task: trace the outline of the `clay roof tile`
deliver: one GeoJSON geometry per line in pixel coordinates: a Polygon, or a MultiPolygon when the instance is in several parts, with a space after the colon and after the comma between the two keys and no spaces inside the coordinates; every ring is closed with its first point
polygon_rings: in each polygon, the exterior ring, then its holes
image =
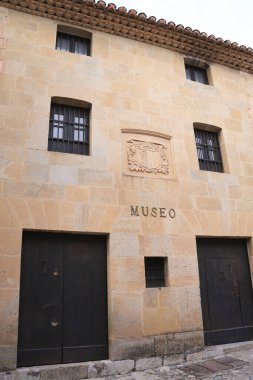
{"type": "Polygon", "coordinates": [[[138,14],[138,17],[142,19],[146,19],[147,17],[148,16],[144,13],[142,12],[138,14]]]}
{"type": "Polygon", "coordinates": [[[173,50],[181,51],[184,54],[193,54],[204,58],[209,57],[211,61],[216,61],[222,63],[231,67],[253,72],[253,68],[252,57],[253,49],[228,40],[224,40],[219,37],[217,38],[213,35],[209,35],[196,29],[192,30],[189,26],[185,27],[181,24],[176,25],[172,20],[168,22],[164,19],[157,20],[154,16],[147,17],[145,13],[141,12],[139,13],[134,9],[127,10],[124,6],[117,7],[114,3],[107,3],[102,0],[67,0],[63,1],[57,0],[4,0],[3,5],[17,10],[55,19],[60,18],[68,23],[82,23],[82,14],[90,21],[85,25],[98,26],[106,31],[110,30],[110,33],[118,33],[121,27],[121,34],[135,39],[139,39],[135,27],[147,33],[141,36],[140,40],[144,42],[157,44],[173,50]],[[215,47],[212,57],[210,54],[210,44],[211,42],[215,47]],[[249,63],[249,67],[246,68],[245,61],[249,63]],[[227,56],[228,49],[230,49],[230,54],[227,56]],[[238,66],[238,62],[241,62],[241,67],[238,66]],[[109,12],[114,13],[109,16],[109,12]],[[106,23],[107,19],[111,23],[106,23]],[[113,23],[118,24],[113,27],[113,23]]]}
{"type": "Polygon", "coordinates": [[[166,24],[170,27],[173,27],[173,29],[176,25],[174,22],[170,21],[166,24]]]}
{"type": "Polygon", "coordinates": [[[128,15],[132,16],[136,16],[137,15],[137,11],[135,9],[131,9],[128,11],[128,15]]]}
{"type": "Polygon", "coordinates": [[[110,3],[107,5],[107,9],[111,11],[115,11],[117,8],[115,4],[114,3],[110,3]]]}
{"type": "Polygon", "coordinates": [[[158,24],[162,25],[166,25],[166,20],[164,19],[159,19],[158,22],[158,24]]]}
{"type": "Polygon", "coordinates": [[[124,6],[120,6],[122,7],[116,8],[118,13],[121,14],[126,14],[127,10],[124,6]]]}
{"type": "Polygon", "coordinates": [[[106,4],[105,1],[101,0],[97,1],[97,6],[100,8],[106,8],[106,4]]]}
{"type": "Polygon", "coordinates": [[[185,29],[183,25],[182,24],[178,24],[176,27],[177,30],[179,31],[183,31],[185,29]]]}
{"type": "Polygon", "coordinates": [[[151,22],[156,23],[156,18],[157,17],[151,16],[147,19],[151,22]]]}

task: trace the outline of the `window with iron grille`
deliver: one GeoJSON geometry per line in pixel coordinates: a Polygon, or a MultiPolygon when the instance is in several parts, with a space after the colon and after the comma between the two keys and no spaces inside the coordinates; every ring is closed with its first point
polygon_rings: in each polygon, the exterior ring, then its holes
{"type": "Polygon", "coordinates": [[[220,147],[218,133],[200,129],[195,128],[194,131],[198,158],[200,170],[204,170],[218,172],[223,172],[223,166],[220,147]]]}
{"type": "Polygon", "coordinates": [[[165,268],[166,258],[162,257],[145,257],[145,270],[146,288],[165,287],[165,268]]]}
{"type": "Polygon", "coordinates": [[[90,39],[74,35],[61,32],[57,31],[56,45],[56,49],[68,52],[85,55],[90,55],[90,39]]]}
{"type": "Polygon", "coordinates": [[[53,103],[51,105],[49,129],[48,150],[52,151],[84,155],[89,155],[89,109],[53,103]]]}
{"type": "Polygon", "coordinates": [[[204,84],[208,85],[209,84],[208,80],[207,71],[205,68],[197,67],[199,66],[194,66],[189,64],[185,64],[186,76],[187,79],[204,84]]]}

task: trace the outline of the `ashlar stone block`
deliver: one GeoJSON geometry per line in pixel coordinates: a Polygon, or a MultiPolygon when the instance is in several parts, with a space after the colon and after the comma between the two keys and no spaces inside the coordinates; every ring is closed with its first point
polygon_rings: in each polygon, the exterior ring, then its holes
{"type": "Polygon", "coordinates": [[[139,252],[138,251],[138,242],[137,235],[133,233],[122,233],[118,232],[120,233],[111,233],[110,236],[110,250],[113,257],[121,257],[138,256],[139,252]]]}
{"type": "Polygon", "coordinates": [[[154,356],[154,337],[139,337],[141,338],[120,339],[116,339],[111,341],[110,345],[111,349],[110,352],[110,356],[112,360],[116,360],[133,359],[146,357],[150,357],[154,356]]]}
{"type": "Polygon", "coordinates": [[[135,365],[135,361],[133,360],[121,360],[119,361],[115,361],[114,363],[117,375],[118,374],[127,374],[133,371],[134,371],[135,365]]]}
{"type": "Polygon", "coordinates": [[[174,332],[179,330],[180,328],[178,310],[169,306],[164,307],[153,308],[144,309],[143,314],[143,320],[144,330],[145,334],[150,335],[156,335],[166,333],[169,331],[174,332]]]}
{"type": "Polygon", "coordinates": [[[88,362],[88,378],[96,377],[111,376],[116,375],[116,371],[115,366],[113,361],[109,360],[101,360],[103,361],[92,362],[88,362]]]}
{"type": "Polygon", "coordinates": [[[77,364],[66,364],[58,366],[50,366],[40,369],[40,380],[53,380],[57,379],[66,380],[78,380],[82,379],[87,378],[88,374],[88,364],[86,363],[79,363],[77,364]]]}
{"type": "Polygon", "coordinates": [[[50,167],[49,176],[49,182],[51,183],[63,185],[76,184],[77,182],[77,168],[73,167],[69,167],[61,165],[55,165],[50,167]]]}
{"type": "Polygon", "coordinates": [[[153,358],[149,358],[137,359],[136,362],[136,367],[135,365],[136,371],[141,371],[154,368],[161,367],[162,365],[162,358],[160,357],[151,357],[153,358]]]}
{"type": "Polygon", "coordinates": [[[167,354],[167,339],[166,335],[159,335],[154,337],[154,347],[156,356],[160,356],[162,357],[167,354]]]}
{"type": "MultiPolygon", "coordinates": [[[[15,346],[1,346],[0,349],[0,371],[5,371],[12,370],[16,368],[16,353],[17,347],[15,346]]],[[[12,380],[11,376],[10,379],[11,380],[12,380]]],[[[8,377],[6,378],[9,380],[8,377]]],[[[3,378],[4,380],[6,379],[4,378],[3,378]]]]}
{"type": "Polygon", "coordinates": [[[141,291],[144,286],[144,262],[143,258],[139,257],[111,257],[111,289],[118,291],[141,291]]]}
{"type": "Polygon", "coordinates": [[[118,293],[112,297],[112,308],[110,316],[111,332],[112,336],[120,338],[125,338],[133,336],[140,336],[143,334],[141,325],[142,305],[142,299],[141,294],[136,293],[130,292],[126,292],[118,293]]]}

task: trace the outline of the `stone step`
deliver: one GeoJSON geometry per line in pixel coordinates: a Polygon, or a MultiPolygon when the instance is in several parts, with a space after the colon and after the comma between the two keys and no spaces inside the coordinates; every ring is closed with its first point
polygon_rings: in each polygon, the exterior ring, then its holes
{"type": "MultiPolygon", "coordinates": [[[[115,361],[107,360],[102,360],[102,361],[79,363],[55,365],[42,366],[25,368],[19,368],[13,371],[0,372],[0,380],[53,380],[57,379],[64,380],[80,380],[107,376],[122,375],[129,373],[135,370],[135,366],[138,361],[130,360],[115,361]]],[[[156,366],[160,366],[162,359],[160,358],[151,358],[152,367],[155,367],[154,359],[160,359],[156,366]]],[[[141,364],[145,366],[145,362],[141,364]]]]}
{"type": "Polygon", "coordinates": [[[128,374],[134,371],[140,371],[164,366],[172,366],[186,361],[189,362],[194,362],[212,358],[220,357],[233,352],[244,350],[253,349],[253,341],[247,341],[249,342],[244,342],[208,347],[201,351],[193,353],[172,355],[165,357],[160,357],[142,358],[134,360],[124,360],[116,361],[106,360],[91,362],[78,363],[54,365],[43,366],[24,368],[19,368],[13,371],[0,372],[0,380],[53,380],[57,379],[64,380],[77,380],[92,379],[102,377],[128,374]]]}
{"type": "Polygon", "coordinates": [[[124,375],[128,374],[134,371],[140,371],[157,368],[163,366],[164,364],[168,365],[170,364],[174,365],[183,362],[185,359],[185,355],[181,354],[182,355],[173,355],[165,358],[159,357],[142,358],[134,360],[123,360],[117,361],[105,360],[93,362],[79,363],[43,366],[24,368],[19,368],[13,371],[4,372],[0,372],[0,380],[53,380],[57,379],[64,380],[84,380],[84,379],[105,377],[109,376],[124,375]]]}
{"type": "Polygon", "coordinates": [[[247,341],[245,342],[232,343],[228,344],[215,346],[206,347],[203,351],[202,355],[203,359],[217,357],[234,352],[251,349],[253,348],[253,341],[247,341]]]}

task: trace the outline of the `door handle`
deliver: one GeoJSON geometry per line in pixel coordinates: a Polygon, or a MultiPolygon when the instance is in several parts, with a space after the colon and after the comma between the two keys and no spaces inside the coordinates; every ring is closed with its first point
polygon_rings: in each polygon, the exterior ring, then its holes
{"type": "Polygon", "coordinates": [[[59,323],[56,318],[55,319],[51,321],[51,325],[52,327],[56,327],[60,324],[59,323]]]}

